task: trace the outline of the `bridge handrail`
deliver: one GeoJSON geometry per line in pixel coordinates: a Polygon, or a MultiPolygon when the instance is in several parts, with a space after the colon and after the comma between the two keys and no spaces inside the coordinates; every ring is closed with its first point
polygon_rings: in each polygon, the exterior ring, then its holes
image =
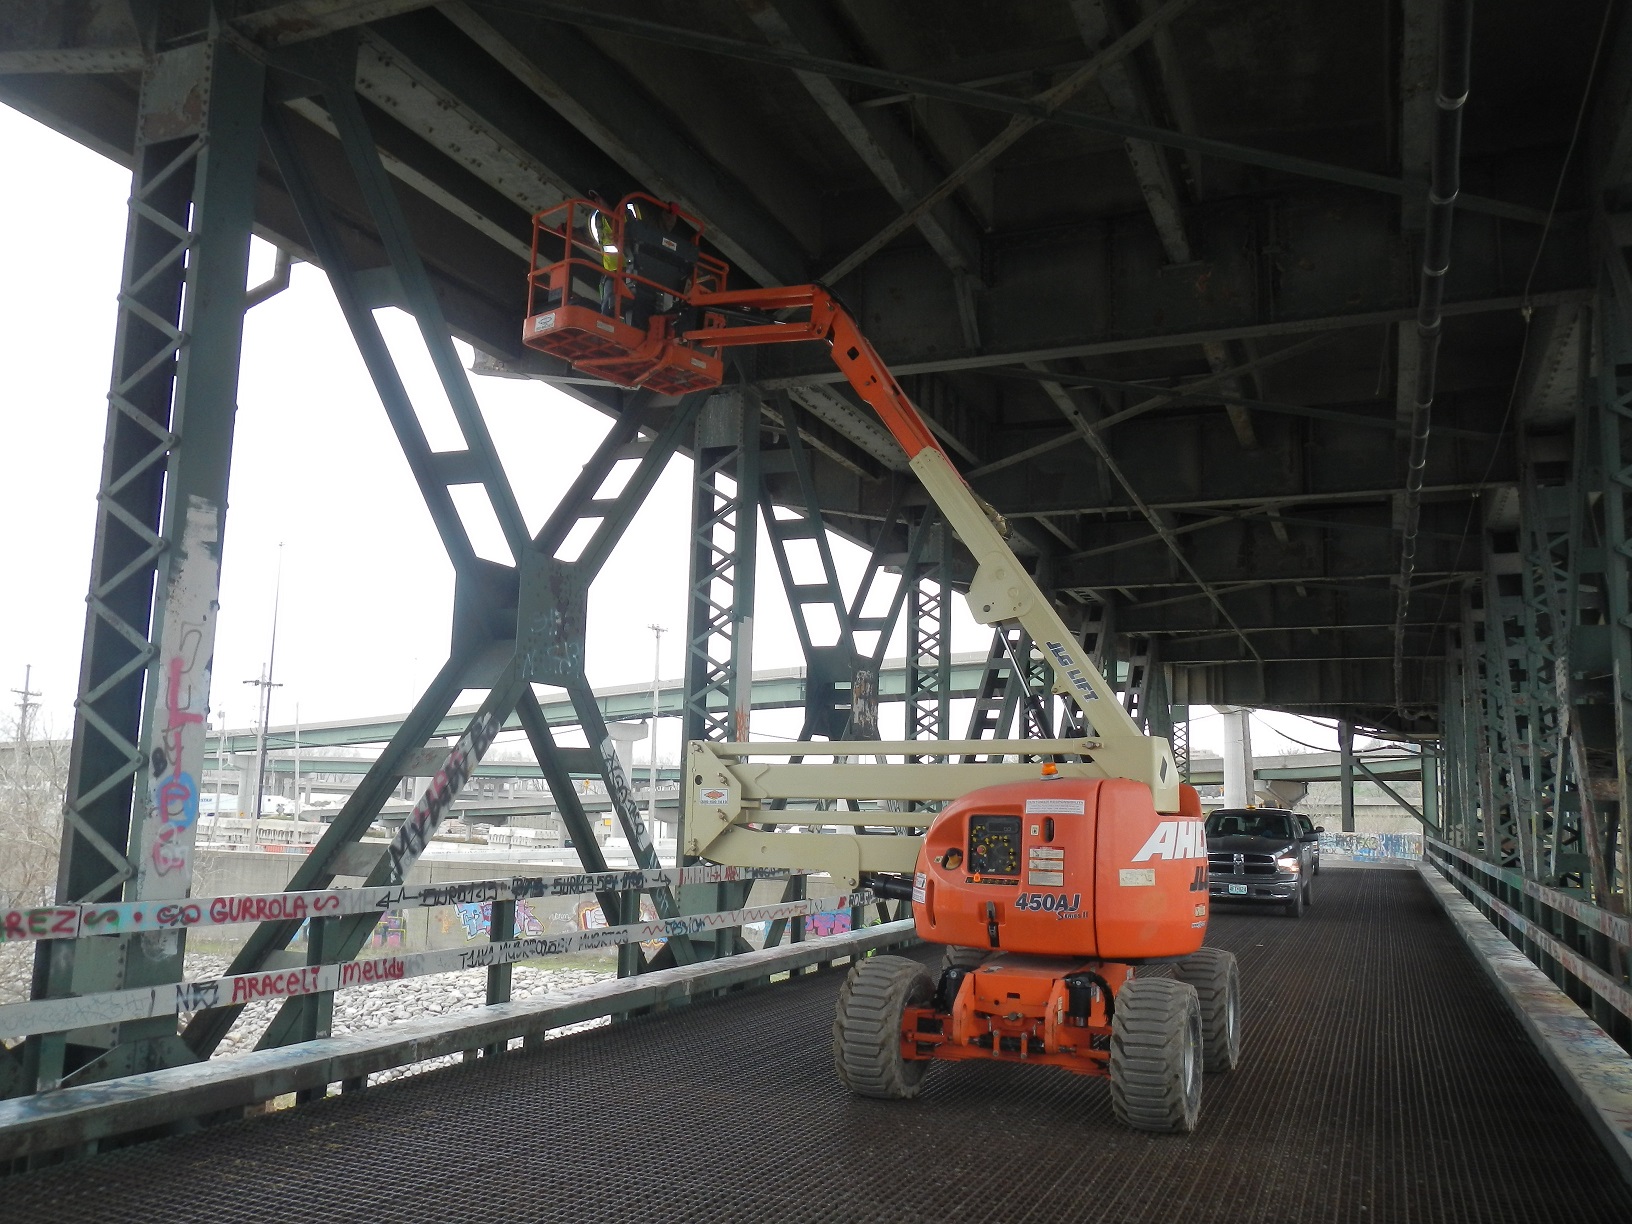
{"type": "Polygon", "coordinates": [[[1569,975],[1609,1007],[1632,1021],[1632,987],[1532,917],[1521,913],[1473,878],[1476,870],[1539,902],[1543,907],[1599,935],[1617,948],[1606,959],[1612,967],[1618,958],[1623,975],[1632,958],[1632,920],[1525,877],[1519,872],[1489,862],[1432,837],[1425,837],[1426,858],[1479,906],[1499,929],[1506,923],[1504,934],[1544,971],[1554,969],[1550,976],[1569,975]]]}
{"type": "Polygon", "coordinates": [[[452,882],[443,884],[412,884],[144,901],[88,903],[0,910],[0,943],[130,935],[146,932],[270,921],[328,918],[394,910],[639,890],[697,884],[780,879],[808,873],[775,868],[755,868],[703,864],[680,868],[629,870],[452,882]]]}
{"type": "Polygon", "coordinates": [[[758,922],[772,922],[872,905],[878,899],[867,889],[858,889],[840,895],[595,928],[560,935],[525,937],[476,945],[333,963],[318,964],[83,995],[39,999],[0,1006],[0,1035],[12,1038],[169,1015],[215,1007],[241,1005],[262,1000],[325,994],[341,989],[422,976],[505,965],[538,958],[722,930],[758,922]]]}
{"type": "Polygon", "coordinates": [[[1573,895],[1527,878],[1521,872],[1495,864],[1426,834],[1425,845],[1463,862],[1518,889],[1627,948],[1632,949],[1632,917],[1602,908],[1573,895]]]}

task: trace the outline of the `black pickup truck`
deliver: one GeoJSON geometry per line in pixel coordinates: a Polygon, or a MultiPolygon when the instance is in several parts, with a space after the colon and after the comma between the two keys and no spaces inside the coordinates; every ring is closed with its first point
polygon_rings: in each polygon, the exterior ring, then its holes
{"type": "Polygon", "coordinates": [[[1215,900],[1281,904],[1292,917],[1299,917],[1312,900],[1312,878],[1319,873],[1319,833],[1324,830],[1299,813],[1274,808],[1228,808],[1215,811],[1206,820],[1210,896],[1215,900]]]}

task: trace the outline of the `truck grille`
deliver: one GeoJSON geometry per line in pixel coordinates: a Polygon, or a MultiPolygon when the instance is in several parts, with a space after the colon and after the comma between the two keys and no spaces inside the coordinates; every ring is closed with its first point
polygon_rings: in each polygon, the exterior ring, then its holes
{"type": "Polygon", "coordinates": [[[1273,876],[1277,874],[1277,868],[1273,856],[1266,854],[1245,854],[1241,856],[1242,861],[1237,863],[1235,854],[1224,852],[1209,853],[1209,873],[1214,875],[1273,876]]]}

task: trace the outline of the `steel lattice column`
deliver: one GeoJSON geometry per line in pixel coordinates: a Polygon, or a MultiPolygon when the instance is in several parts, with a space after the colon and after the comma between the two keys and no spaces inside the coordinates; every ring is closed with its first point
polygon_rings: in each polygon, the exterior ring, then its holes
{"type": "Polygon", "coordinates": [[[925,538],[921,562],[902,574],[907,591],[906,702],[905,739],[945,740],[950,737],[951,633],[951,595],[948,530],[936,510],[926,509],[916,528],[925,538]]]}
{"type": "MultiPolygon", "coordinates": [[[[758,469],[762,406],[758,390],[746,384],[715,395],[699,416],[696,432],[693,485],[683,740],[745,741],[750,738],[753,627],[760,481],[758,469]]],[[[738,908],[746,902],[752,884],[719,884],[682,889],[682,908],[702,912],[738,908]]],[[[715,931],[711,942],[693,939],[700,951],[710,947],[717,958],[738,951],[739,929],[715,931]]],[[[789,900],[802,897],[804,880],[790,880],[786,895],[789,900]]],[[[694,861],[681,846],[681,861],[694,861]]]]}
{"type": "Polygon", "coordinates": [[[1180,780],[1188,782],[1190,778],[1190,730],[1189,705],[1175,704],[1168,707],[1171,726],[1171,743],[1180,780]]]}
{"type": "Polygon", "coordinates": [[[1524,611],[1519,591],[1522,563],[1507,532],[1487,528],[1484,535],[1485,568],[1482,593],[1485,660],[1485,691],[1493,784],[1497,793],[1497,832],[1504,865],[1515,866],[1532,877],[1535,863],[1533,814],[1529,798],[1528,759],[1524,744],[1524,714],[1519,708],[1526,685],[1522,622],[1524,611]]]}
{"type": "Polygon", "coordinates": [[[699,416],[695,452],[689,607],[685,675],[684,740],[746,741],[749,737],[759,486],[758,466],[761,408],[758,390],[746,386],[716,395],[699,416]]]}
{"type": "Polygon", "coordinates": [[[1446,772],[1446,790],[1443,821],[1446,841],[1471,853],[1478,853],[1480,840],[1477,817],[1479,804],[1478,788],[1475,778],[1477,755],[1470,712],[1473,708],[1467,653],[1459,631],[1454,631],[1447,647],[1447,662],[1442,710],[1442,734],[1446,772]]]}
{"type": "Polygon", "coordinates": [[[1575,704],[1577,695],[1572,657],[1581,600],[1573,567],[1578,560],[1575,474],[1581,469],[1579,444],[1571,448],[1568,437],[1527,438],[1522,506],[1527,546],[1526,600],[1532,611],[1528,622],[1534,627],[1532,701],[1542,717],[1544,734],[1533,738],[1533,768],[1542,776],[1549,835],[1544,851],[1551,882],[1572,888],[1591,883],[1597,895],[1605,895],[1607,881],[1590,788],[1583,785],[1584,752],[1575,704]]]}
{"type": "Polygon", "coordinates": [[[1133,635],[1128,638],[1129,647],[1127,657],[1128,674],[1121,693],[1123,706],[1141,729],[1150,733],[1148,727],[1150,708],[1153,700],[1165,701],[1165,693],[1158,699],[1153,692],[1159,676],[1159,664],[1155,639],[1144,635],[1133,635]]]}
{"type": "Polygon", "coordinates": [[[1599,317],[1599,379],[1597,403],[1601,543],[1606,606],[1603,612],[1614,716],[1612,728],[1604,727],[1597,743],[1613,748],[1614,784],[1603,789],[1614,797],[1603,805],[1604,833],[1615,876],[1611,883],[1622,909],[1632,885],[1632,830],[1628,830],[1628,814],[1632,812],[1632,563],[1632,426],[1632,287],[1622,250],[1610,252],[1608,283],[1599,317]]]}
{"type": "MultiPolygon", "coordinates": [[[[58,902],[92,901],[122,891],[127,899],[184,897],[190,889],[218,596],[220,555],[236,404],[264,73],[262,66],[213,33],[203,41],[157,54],[143,76],[94,550],[57,889],[58,902]]],[[[180,981],[183,935],[177,933],[140,935],[140,955],[128,940],[40,944],[34,983],[35,998],[180,981]]],[[[189,1060],[170,1020],[81,1031],[69,1046],[60,1035],[30,1040],[26,1079],[46,1088],[189,1060]]]]}
{"type": "Polygon", "coordinates": [[[1487,859],[1505,866],[1515,865],[1517,855],[1510,836],[1505,843],[1503,832],[1510,803],[1503,788],[1505,775],[1497,766],[1494,759],[1498,738],[1491,694],[1490,668],[1486,646],[1486,613],[1478,599],[1479,591],[1471,587],[1463,596],[1463,637],[1468,687],[1468,716],[1471,724],[1477,773],[1482,850],[1487,859]]]}

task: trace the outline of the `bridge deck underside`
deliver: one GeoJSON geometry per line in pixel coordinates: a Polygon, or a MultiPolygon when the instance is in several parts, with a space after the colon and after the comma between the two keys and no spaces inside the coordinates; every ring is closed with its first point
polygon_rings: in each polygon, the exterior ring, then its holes
{"type": "Polygon", "coordinates": [[[1105,1083],[1058,1071],[971,1063],[932,1068],[921,1098],[905,1103],[852,1100],[831,1072],[828,1031],[837,973],[551,1042],[544,1050],[444,1069],[340,1099],[124,1150],[12,1180],[5,1189],[8,1221],[463,1220],[787,1220],[901,1221],[1063,1219],[1565,1222],[1632,1220],[1632,1194],[1412,872],[1327,869],[1305,918],[1221,906],[1212,939],[1240,957],[1245,991],[1245,1061],[1235,1076],[1207,1079],[1201,1128],[1191,1138],[1134,1134],[1114,1122],[1105,1083]]]}

